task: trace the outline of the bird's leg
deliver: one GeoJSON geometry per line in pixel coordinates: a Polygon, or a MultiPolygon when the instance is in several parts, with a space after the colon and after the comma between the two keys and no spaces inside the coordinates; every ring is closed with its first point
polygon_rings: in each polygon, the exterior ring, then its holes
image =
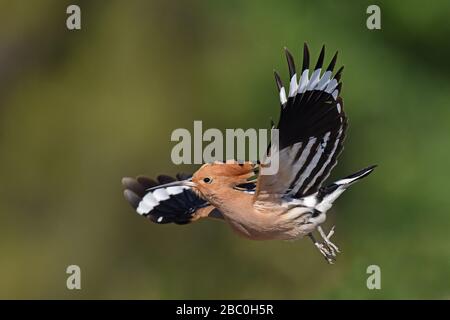
{"type": "Polygon", "coordinates": [[[330,252],[323,243],[319,243],[310,232],[308,235],[313,242],[314,244],[327,261],[329,264],[333,264],[335,260],[335,255],[331,254],[330,252]]]}
{"type": "Polygon", "coordinates": [[[317,228],[321,236],[325,242],[326,246],[328,247],[334,257],[336,254],[334,253],[339,253],[340,251],[338,247],[333,243],[330,240],[331,237],[334,233],[334,225],[332,228],[328,234],[329,235],[326,235],[322,228],[319,225],[318,228],[317,228]]]}

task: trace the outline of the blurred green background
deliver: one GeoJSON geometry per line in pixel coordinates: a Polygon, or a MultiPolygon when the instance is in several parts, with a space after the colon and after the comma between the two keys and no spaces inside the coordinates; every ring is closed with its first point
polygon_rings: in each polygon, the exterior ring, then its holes
{"type": "Polygon", "coordinates": [[[186,298],[349,299],[450,298],[450,198],[448,191],[450,96],[450,1],[442,0],[426,6],[422,1],[217,1],[120,1],[0,0],[0,298],[102,298],[145,299],[186,298]],[[170,133],[177,128],[192,128],[194,120],[203,120],[204,128],[267,128],[270,116],[277,119],[279,104],[271,69],[277,68],[287,82],[287,68],[282,48],[287,45],[300,63],[301,47],[307,41],[315,61],[322,44],[327,44],[327,63],[336,49],[340,51],[338,65],[345,64],[343,94],[350,123],[345,150],[331,178],[339,178],[374,163],[380,164],[375,173],[344,194],[334,207],[326,226],[336,225],[336,240],[343,252],[334,266],[328,266],[308,239],[295,242],[253,242],[238,238],[224,223],[206,220],[187,226],[155,225],[135,214],[122,197],[121,176],[169,174],[197,168],[173,166],[170,159],[170,133]],[[66,6],[77,3],[82,9],[82,31],[66,30],[66,6]],[[74,263],[82,269],[82,291],[67,290],[65,268],[74,263]],[[382,30],[371,31],[366,28],[366,8],[373,3],[381,6],[382,30]],[[366,267],[373,264],[381,266],[382,289],[369,291],[366,286],[366,267]]]}

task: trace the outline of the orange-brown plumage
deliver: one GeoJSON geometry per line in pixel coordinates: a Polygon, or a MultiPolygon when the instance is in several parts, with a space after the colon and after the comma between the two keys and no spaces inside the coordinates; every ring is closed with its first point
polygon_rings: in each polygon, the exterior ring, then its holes
{"type": "Polygon", "coordinates": [[[335,54],[327,68],[323,68],[325,50],[323,46],[315,67],[310,69],[308,48],[305,43],[303,65],[301,71],[297,73],[292,55],[286,50],[290,78],[289,87],[287,92],[278,74],[274,73],[281,104],[280,118],[276,128],[279,132],[279,141],[272,141],[274,153],[269,156],[277,158],[280,165],[277,172],[268,174],[264,166],[249,162],[241,163],[234,162],[205,164],[191,176],[179,175],[176,179],[166,176],[159,176],[157,181],[143,177],[123,179],[125,197],[139,213],[158,223],[172,223],[183,224],[209,217],[219,218],[227,222],[236,233],[249,239],[260,240],[280,239],[287,240],[296,240],[306,235],[311,238],[316,246],[328,262],[332,263],[339,249],[330,241],[334,228],[326,235],[320,225],[325,222],[327,212],[338,197],[352,184],[371,173],[375,166],[371,166],[326,186],[322,185],[336,164],[338,156],[342,150],[347,126],[347,120],[340,95],[342,67],[333,75],[337,54],[335,54]],[[324,242],[317,242],[312,233],[317,230],[324,242]]]}

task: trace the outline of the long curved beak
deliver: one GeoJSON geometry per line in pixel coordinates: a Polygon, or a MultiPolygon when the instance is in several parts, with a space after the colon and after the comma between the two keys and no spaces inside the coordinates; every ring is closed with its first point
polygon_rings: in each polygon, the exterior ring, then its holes
{"type": "Polygon", "coordinates": [[[150,191],[158,189],[167,187],[180,186],[195,187],[195,183],[193,183],[191,179],[186,179],[188,180],[176,181],[160,185],[146,189],[146,191],[150,191]]]}

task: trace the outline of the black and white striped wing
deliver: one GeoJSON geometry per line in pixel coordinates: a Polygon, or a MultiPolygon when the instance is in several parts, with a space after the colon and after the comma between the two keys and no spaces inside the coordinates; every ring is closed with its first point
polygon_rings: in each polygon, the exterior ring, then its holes
{"type": "Polygon", "coordinates": [[[337,52],[333,57],[328,67],[323,71],[322,67],[326,49],[323,47],[315,67],[311,71],[309,65],[309,50],[305,43],[304,50],[303,65],[300,77],[298,79],[293,57],[286,49],[290,78],[290,83],[287,95],[279,75],[275,71],[275,78],[280,97],[281,107],[280,119],[276,128],[279,129],[279,144],[276,149],[279,157],[279,169],[276,175],[264,175],[264,168],[262,168],[258,181],[258,195],[275,194],[281,196],[287,195],[298,198],[316,192],[329,175],[332,168],[336,165],[338,156],[342,150],[347,124],[347,119],[344,112],[342,100],[340,96],[341,84],[340,80],[342,67],[333,76],[333,70],[336,62],[337,52]]]}
{"type": "MultiPolygon", "coordinates": [[[[203,217],[222,218],[220,211],[198,196],[190,187],[184,186],[179,186],[165,187],[147,191],[150,188],[175,181],[177,179],[164,175],[159,175],[156,181],[142,176],[135,178],[123,178],[122,183],[125,189],[123,194],[127,200],[138,213],[148,218],[153,222],[161,224],[173,223],[178,224],[186,224],[203,217]]],[[[180,174],[176,176],[178,180],[184,180],[190,178],[190,175],[180,174]]]]}

